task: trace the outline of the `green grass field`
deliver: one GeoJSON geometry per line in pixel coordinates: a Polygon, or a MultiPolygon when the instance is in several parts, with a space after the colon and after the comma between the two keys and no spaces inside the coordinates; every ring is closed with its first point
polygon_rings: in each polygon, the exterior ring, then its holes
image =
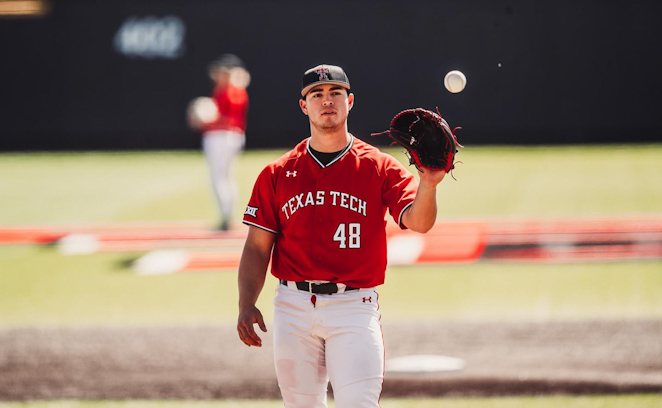
{"type": "MultiPolygon", "coordinates": [[[[385,319],[452,319],[467,320],[531,319],[658,318],[662,315],[662,261],[569,264],[565,265],[511,264],[474,264],[390,268],[380,301],[385,319]],[[423,288],[408,283],[426,281],[423,288]]],[[[25,246],[0,246],[0,326],[13,327],[50,325],[193,324],[233,323],[236,315],[236,276],[234,272],[186,274],[138,278],[125,264],[142,253],[61,256],[53,247],[25,246]]],[[[639,146],[559,147],[516,148],[512,147],[480,147],[463,149],[455,175],[458,181],[448,178],[439,187],[440,220],[489,217],[559,216],[662,213],[662,145],[639,146]]],[[[171,221],[200,220],[212,226],[216,219],[204,161],[199,152],[0,154],[0,225],[29,225],[140,221],[171,221]]],[[[236,209],[238,220],[256,177],[265,163],[281,155],[282,151],[247,151],[240,159],[236,171],[242,204],[236,209]]],[[[270,293],[276,282],[270,278],[260,303],[268,317],[271,308],[270,293]]],[[[400,151],[390,150],[398,159],[405,160],[400,151]]]]}
{"type": "MultiPolygon", "coordinates": [[[[468,320],[662,319],[662,261],[546,265],[486,263],[389,268],[386,284],[380,289],[380,303],[384,321],[420,319],[468,320]],[[426,282],[423,288],[410,282],[426,282]]],[[[141,253],[62,256],[52,247],[19,245],[0,247],[0,328],[59,326],[234,324],[236,317],[236,275],[235,271],[137,277],[125,264],[141,253]]],[[[502,217],[537,217],[648,214],[662,214],[662,145],[635,146],[551,147],[469,147],[459,154],[460,163],[454,173],[458,181],[448,178],[439,188],[439,220],[502,217]]],[[[145,221],[164,222],[198,220],[214,225],[216,217],[203,158],[199,152],[137,152],[117,153],[0,154],[0,225],[29,225],[145,221]]],[[[488,399],[383,401],[384,408],[445,406],[455,408],[492,407],[630,407],[645,408],[662,406],[661,396],[598,397],[506,398],[488,399]]],[[[242,407],[275,407],[283,404],[271,401],[179,402],[34,402],[0,403],[0,408],[100,407],[163,408],[171,406],[242,407]]],[[[248,151],[241,157],[236,170],[241,200],[235,214],[239,220],[257,174],[267,162],[278,157],[283,151],[248,151]]],[[[270,278],[259,305],[269,320],[271,313],[271,293],[276,281],[270,278]]],[[[388,150],[398,158],[405,160],[400,150],[388,150]]]]}
{"type": "MultiPolygon", "coordinates": [[[[515,265],[485,264],[408,267],[392,267],[387,273],[387,283],[380,288],[380,305],[384,321],[421,319],[483,320],[607,319],[614,318],[662,318],[662,268],[659,260],[650,262],[565,265],[515,265]],[[410,282],[427,282],[423,285],[413,286],[410,282]]],[[[0,326],[9,327],[37,326],[214,324],[235,322],[237,312],[236,273],[231,271],[139,277],[121,263],[134,255],[112,254],[61,256],[52,248],[26,247],[0,247],[0,326]]],[[[272,313],[271,295],[276,284],[274,279],[269,278],[259,305],[268,320],[272,313]]]]}
{"type": "MultiPolygon", "coordinates": [[[[454,173],[458,181],[447,178],[439,188],[440,218],[466,218],[492,216],[538,216],[652,213],[662,213],[662,145],[642,145],[638,146],[556,147],[470,147],[462,150],[458,156],[461,161],[454,173]]],[[[215,212],[209,189],[205,164],[199,152],[157,152],[139,153],[0,154],[0,223],[41,223],[146,220],[214,220],[215,212]]],[[[241,202],[246,203],[257,174],[269,160],[277,158],[283,151],[248,151],[241,158],[236,169],[241,202]]],[[[397,149],[387,150],[403,162],[405,156],[397,149]]],[[[243,211],[242,205],[236,209],[237,219],[243,211]]]]}

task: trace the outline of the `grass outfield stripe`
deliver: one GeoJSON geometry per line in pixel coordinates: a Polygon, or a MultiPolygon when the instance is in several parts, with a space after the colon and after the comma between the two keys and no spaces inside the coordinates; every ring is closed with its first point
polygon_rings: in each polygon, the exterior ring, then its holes
{"type": "MultiPolygon", "coordinates": [[[[566,262],[615,261],[631,259],[662,259],[662,217],[645,216],[640,217],[619,217],[501,220],[459,220],[439,222],[428,234],[422,235],[402,230],[389,223],[389,258],[393,265],[458,263],[474,262],[478,260],[521,262],[566,262]]],[[[131,252],[185,248],[223,248],[223,253],[189,253],[182,256],[177,268],[169,267],[163,272],[161,265],[156,268],[139,266],[138,270],[140,274],[169,273],[188,271],[237,268],[248,227],[227,232],[215,232],[204,229],[200,230],[124,231],[101,232],[94,236],[68,236],[59,241],[58,246],[63,254],[86,254],[100,252],[131,252]]],[[[165,263],[160,258],[171,254],[147,254],[148,261],[143,261],[148,265],[165,263]]]]}
{"type": "Polygon", "coordinates": [[[165,275],[180,272],[195,272],[215,270],[236,272],[241,256],[241,251],[221,253],[190,253],[186,251],[178,250],[157,250],[148,253],[132,263],[133,269],[140,275],[165,275]]]}
{"type": "Polygon", "coordinates": [[[541,218],[517,220],[491,220],[490,225],[491,233],[506,235],[512,233],[516,234],[535,233],[555,234],[562,233],[593,233],[616,232],[662,232],[662,215],[655,217],[646,216],[622,218],[615,216],[597,218],[541,218]]]}
{"type": "Polygon", "coordinates": [[[41,228],[37,227],[33,228],[25,227],[11,228],[4,227],[0,229],[0,245],[5,244],[46,244],[55,242],[67,234],[66,232],[57,232],[47,228],[41,228]]]}
{"type": "MultiPolygon", "coordinates": [[[[208,237],[235,235],[239,237],[245,237],[247,229],[243,224],[238,224],[229,232],[215,232],[202,222],[190,221],[186,222],[125,222],[97,224],[44,225],[0,226],[0,244],[33,243],[47,243],[66,235],[75,233],[100,235],[106,240],[132,240],[203,239],[208,237]]],[[[450,231],[462,233],[463,228],[480,227],[489,224],[490,235],[520,235],[528,233],[543,234],[627,232],[662,232],[662,215],[649,215],[582,217],[505,219],[501,218],[488,218],[476,220],[439,220],[436,227],[438,232],[443,227],[442,235],[448,235],[450,231]]],[[[388,232],[393,233],[400,229],[392,223],[388,223],[388,232]]]]}
{"type": "Polygon", "coordinates": [[[41,244],[52,243],[69,234],[78,233],[82,234],[127,233],[146,233],[150,231],[156,233],[160,232],[179,233],[187,232],[191,233],[203,231],[210,231],[209,226],[202,222],[190,221],[184,222],[126,222],[95,224],[30,225],[8,225],[0,226],[0,244],[41,244]]]}
{"type": "Polygon", "coordinates": [[[97,253],[115,253],[142,252],[163,249],[217,249],[226,252],[241,252],[245,239],[207,239],[185,240],[146,240],[124,241],[99,241],[91,237],[86,238],[84,237],[68,236],[57,242],[58,250],[64,255],[77,255],[97,253]],[[85,242],[87,238],[91,242],[85,242]]]}
{"type": "MultiPolygon", "coordinates": [[[[440,221],[428,234],[421,236],[410,231],[402,231],[390,224],[388,230],[390,238],[389,258],[393,265],[474,262],[480,259],[523,262],[576,262],[636,259],[662,259],[662,215],[647,215],[642,217],[631,216],[568,218],[547,218],[510,220],[498,219],[440,221]]],[[[162,249],[195,248],[224,248],[221,254],[190,254],[179,270],[184,271],[236,268],[248,228],[242,224],[234,230],[221,232],[212,231],[195,222],[158,224],[142,223],[61,226],[57,228],[79,231],[57,239],[60,252],[67,255],[106,252],[136,252],[162,249]]],[[[21,239],[41,243],[48,237],[57,237],[56,233],[44,227],[7,227],[0,230],[0,237],[21,239]]]]}
{"type": "Polygon", "coordinates": [[[488,248],[482,259],[493,261],[524,262],[553,262],[558,263],[588,261],[600,262],[609,261],[662,259],[662,240],[654,243],[634,244],[629,243],[623,244],[580,246],[539,247],[535,246],[526,248],[488,248]]]}

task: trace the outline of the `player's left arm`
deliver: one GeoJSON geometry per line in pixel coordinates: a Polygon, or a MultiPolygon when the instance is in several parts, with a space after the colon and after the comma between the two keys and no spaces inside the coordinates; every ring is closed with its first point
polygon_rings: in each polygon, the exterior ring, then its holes
{"type": "Polygon", "coordinates": [[[413,203],[404,213],[402,217],[402,222],[407,228],[420,233],[426,233],[434,226],[437,214],[437,199],[436,201],[437,186],[443,179],[447,173],[444,171],[436,171],[426,168],[423,172],[419,172],[420,179],[418,189],[413,203]]]}

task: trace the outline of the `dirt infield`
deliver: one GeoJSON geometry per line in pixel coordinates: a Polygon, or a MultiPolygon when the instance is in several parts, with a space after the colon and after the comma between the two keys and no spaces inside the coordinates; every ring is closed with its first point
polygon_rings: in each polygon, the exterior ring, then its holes
{"type": "MultiPolygon", "coordinates": [[[[267,335],[263,349],[248,348],[239,342],[234,326],[212,327],[35,329],[0,329],[0,400],[67,399],[168,399],[279,398],[273,366],[271,338],[267,335]]],[[[467,366],[461,371],[431,374],[387,374],[383,396],[466,396],[662,392],[662,321],[585,321],[581,322],[527,323],[458,323],[442,322],[410,324],[384,324],[388,358],[420,354],[435,354],[463,358],[467,366]]]]}

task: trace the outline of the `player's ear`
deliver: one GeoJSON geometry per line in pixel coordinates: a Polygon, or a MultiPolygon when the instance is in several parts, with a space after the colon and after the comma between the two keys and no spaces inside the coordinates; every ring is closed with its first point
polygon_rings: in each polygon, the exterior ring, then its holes
{"type": "Polygon", "coordinates": [[[302,111],[305,115],[308,115],[307,107],[306,106],[306,102],[303,98],[299,100],[299,104],[302,111]]]}
{"type": "Polygon", "coordinates": [[[348,96],[348,100],[349,110],[351,110],[354,104],[354,94],[352,93],[351,92],[348,96]]]}

